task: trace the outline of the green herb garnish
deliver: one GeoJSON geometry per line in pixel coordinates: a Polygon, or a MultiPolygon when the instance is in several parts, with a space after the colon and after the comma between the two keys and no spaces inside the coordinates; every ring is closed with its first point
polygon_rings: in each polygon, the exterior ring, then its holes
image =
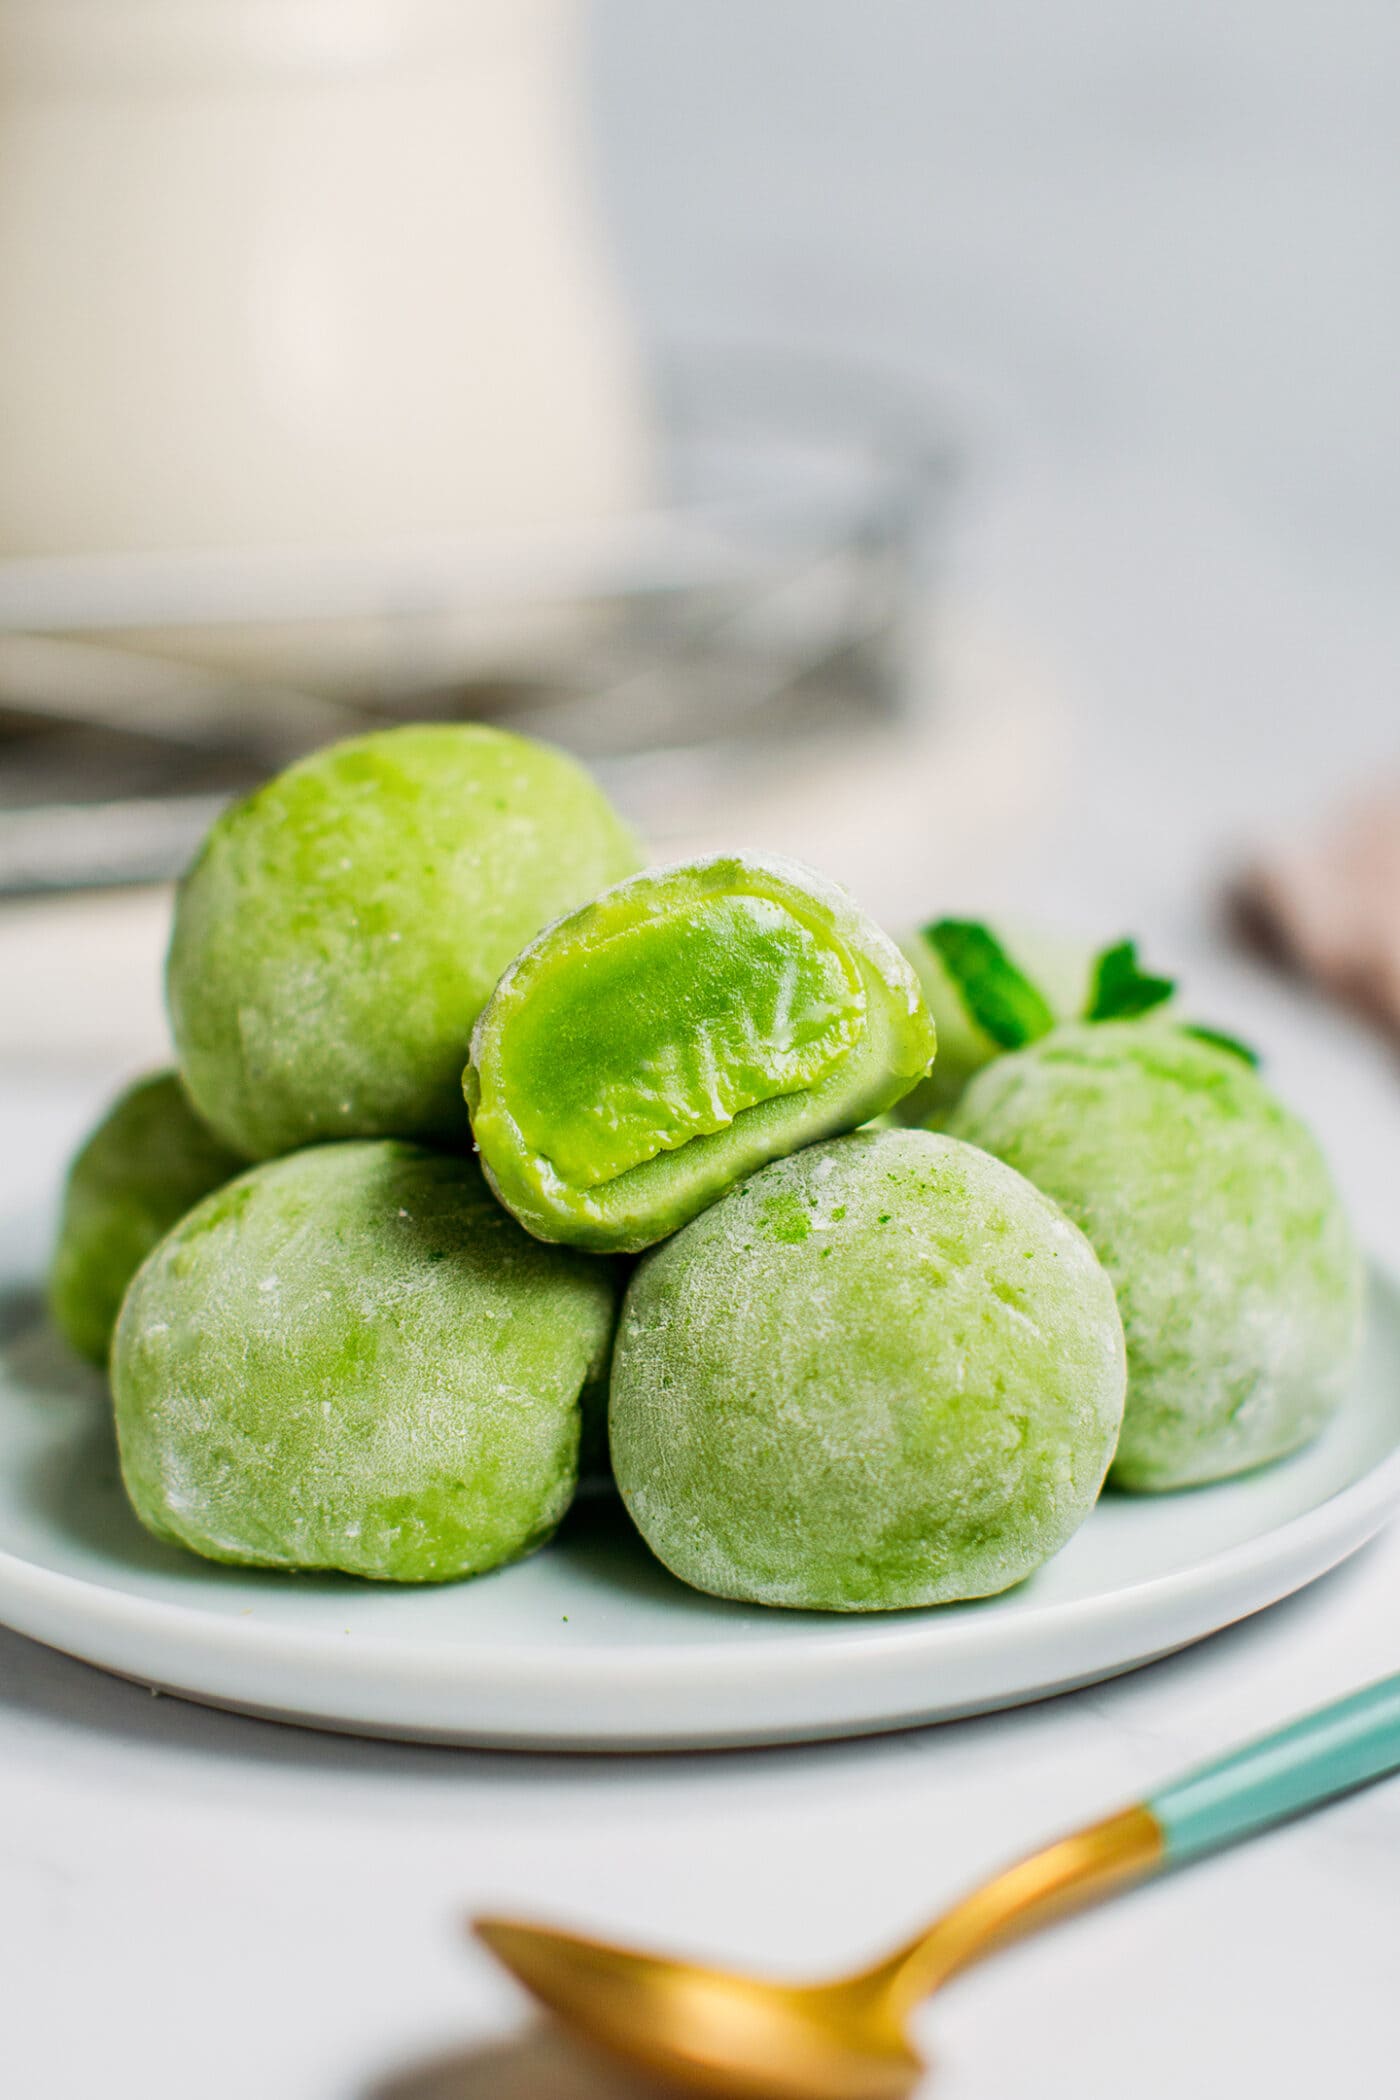
{"type": "Polygon", "coordinates": [[[980,922],[944,918],[924,927],[923,936],[939,957],[958,990],[970,1017],[994,1043],[1004,1050],[1015,1050],[1042,1037],[1055,1025],[1055,1015],[1041,992],[1019,969],[990,930],[980,922]]]}
{"type": "Polygon", "coordinates": [[[1227,1033],[1205,1025],[1184,1023],[1182,1032],[1239,1058],[1252,1068],[1257,1068],[1261,1061],[1260,1054],[1241,1040],[1227,1033]]]}
{"type": "Polygon", "coordinates": [[[1094,1022],[1136,1018],[1155,1009],[1171,998],[1175,990],[1175,981],[1145,973],[1138,965],[1136,942],[1124,940],[1102,951],[1096,960],[1089,999],[1084,1012],[1084,1020],[1094,1022]]]}

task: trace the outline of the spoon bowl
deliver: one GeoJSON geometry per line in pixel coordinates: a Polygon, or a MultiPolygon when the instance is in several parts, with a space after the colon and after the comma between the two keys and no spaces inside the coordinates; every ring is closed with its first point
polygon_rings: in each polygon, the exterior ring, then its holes
{"type": "Polygon", "coordinates": [[[888,1993],[862,1977],[829,1984],[791,1985],[699,1966],[541,1927],[484,1917],[474,1924],[478,1937],[538,2000],[576,2032],[675,2086],[738,2100],[905,2100],[925,2068],[890,2012],[888,1993]]]}

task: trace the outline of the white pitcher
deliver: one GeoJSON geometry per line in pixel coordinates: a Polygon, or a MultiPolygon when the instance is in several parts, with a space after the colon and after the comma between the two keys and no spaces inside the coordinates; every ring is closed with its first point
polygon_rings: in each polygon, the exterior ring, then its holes
{"type": "Polygon", "coordinates": [[[645,469],[644,430],[632,353],[595,226],[580,116],[577,0],[0,0],[0,556],[309,543],[331,546],[410,535],[587,523],[636,502],[645,469]]]}

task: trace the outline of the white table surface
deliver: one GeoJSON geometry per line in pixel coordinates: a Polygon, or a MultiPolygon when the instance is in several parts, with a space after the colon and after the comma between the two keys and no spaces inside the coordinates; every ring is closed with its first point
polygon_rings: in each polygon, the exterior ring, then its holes
{"type": "MultiPolygon", "coordinates": [[[[803,811],[774,804],[780,843],[828,860],[882,913],[1008,904],[1107,933],[1132,929],[1194,985],[1196,1010],[1264,1045],[1274,1081],[1316,1121],[1372,1246],[1400,1266],[1400,1089],[1389,1053],[1226,952],[1210,914],[1216,879],[1245,843],[1285,829],[1396,757],[1400,739],[1400,418],[1395,16],[1359,0],[1316,11],[1243,4],[922,9],[750,0],[743,9],[607,0],[596,45],[607,176],[636,293],[655,326],[715,324],[883,350],[945,386],[964,408],[976,465],[955,567],[962,606],[947,739],[886,774],[894,823],[872,774],[852,773],[872,823],[854,824],[837,782],[803,811]]],[[[522,1999],[462,1939],[472,1906],[519,1907],[768,1967],[819,1968],[864,1956],[1015,1851],[1133,1796],[1206,1753],[1400,1664],[1400,1531],[1294,1602],[1135,1676],[1018,1713],[845,1745],[691,1758],[551,1759],[376,1745],[242,1721],[148,1694],[0,1632],[0,2087],[24,2100],[621,2100],[624,2087],[530,2031],[522,1999]]],[[[954,1987],[925,2025],[945,2100],[1154,2100],[1394,2089],[1400,2046],[1400,1782],[1393,1782],[1011,1952],[954,1987]]],[[[0,917],[0,1185],[6,1207],[41,1201],[61,1156],[116,1079],[158,1050],[159,898],[0,917]]]]}

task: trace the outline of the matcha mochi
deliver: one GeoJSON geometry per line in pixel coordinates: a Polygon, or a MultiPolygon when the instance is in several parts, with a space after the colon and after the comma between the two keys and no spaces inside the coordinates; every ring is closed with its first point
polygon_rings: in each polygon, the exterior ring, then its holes
{"type": "MultiPolygon", "coordinates": [[[[967,926],[969,922],[936,921],[902,939],[901,946],[918,977],[937,1030],[938,1055],[930,1074],[898,1104],[900,1122],[940,1128],[971,1078],[1009,1046],[977,1018],[965,986],[941,951],[941,935],[947,926],[967,926]]],[[[989,924],[984,928],[1043,1003],[1043,1014],[1035,1019],[1046,1028],[1083,1013],[1093,987],[1095,952],[1087,943],[1040,929],[989,924]]]]}
{"type": "Polygon", "coordinates": [[[1128,1489],[1169,1489],[1223,1478],[1282,1456],[1307,1442],[1335,1411],[1347,1390],[1359,1339],[1362,1285],[1357,1249],[1325,1162],[1311,1136],[1239,1056],[1165,1024],[1066,1027],[988,1067],[970,1086],[948,1127],[1020,1170],[1061,1204],[1091,1240],[1116,1284],[1128,1346],[1130,1391],[1112,1479],[1128,1489]]]}
{"type": "Polygon", "coordinates": [[[630,1512],[653,1551],[684,1581],[716,1595],[782,1606],[855,1611],[925,1605],[1000,1592],[1028,1575],[1064,1545],[1094,1505],[1120,1429],[1125,1379],[1123,1336],[1111,1283],[1081,1232],[1032,1184],[976,1148],[925,1131],[861,1132],[812,1147],[762,1169],[641,1261],[628,1289],[614,1353],[610,1415],[613,1470],[630,1512]]]}
{"type": "Polygon", "coordinates": [[[794,863],[733,854],[633,876],[544,931],[507,969],[477,1025],[464,1081],[477,1145],[492,1186],[513,1214],[538,1237],[601,1250],[639,1250],[686,1223],[745,1173],[812,1140],[858,1125],[891,1105],[928,1069],[935,1035],[914,975],[895,947],[837,886],[794,863]]]}
{"type": "Polygon", "coordinates": [[[473,1163],[404,1143],[364,1141],[318,1147],[256,1167],[206,1199],[156,1248],[129,1289],[113,1344],[112,1372],[123,1477],[136,1512],[151,1531],[213,1559],[288,1569],[335,1569],[386,1581],[433,1581],[474,1574],[519,1557],[547,1539],[568,1507],[577,1479],[581,1390],[604,1373],[611,1338],[615,1289],[611,1265],[540,1246],[497,1207],[473,1163]]]}
{"type": "Polygon", "coordinates": [[[216,821],[178,894],[166,984],[181,1073],[197,1110],[229,1144],[257,1159],[331,1137],[392,1136],[464,1143],[468,1132],[459,1079],[473,1024],[503,968],[539,927],[639,866],[637,844],[597,787],[573,761],[554,750],[478,724],[403,727],[330,747],[296,764],[216,821]]]}
{"type": "Polygon", "coordinates": [[[175,1072],[150,1075],[126,1090],[86,1140],[70,1166],[49,1282],[49,1303],[55,1323],[73,1348],[99,1365],[106,1363],[113,1329],[125,1290],[142,1261],[165,1233],[203,1197],[239,1172],[247,1162],[218,1140],[194,1112],[175,1072]]]}

